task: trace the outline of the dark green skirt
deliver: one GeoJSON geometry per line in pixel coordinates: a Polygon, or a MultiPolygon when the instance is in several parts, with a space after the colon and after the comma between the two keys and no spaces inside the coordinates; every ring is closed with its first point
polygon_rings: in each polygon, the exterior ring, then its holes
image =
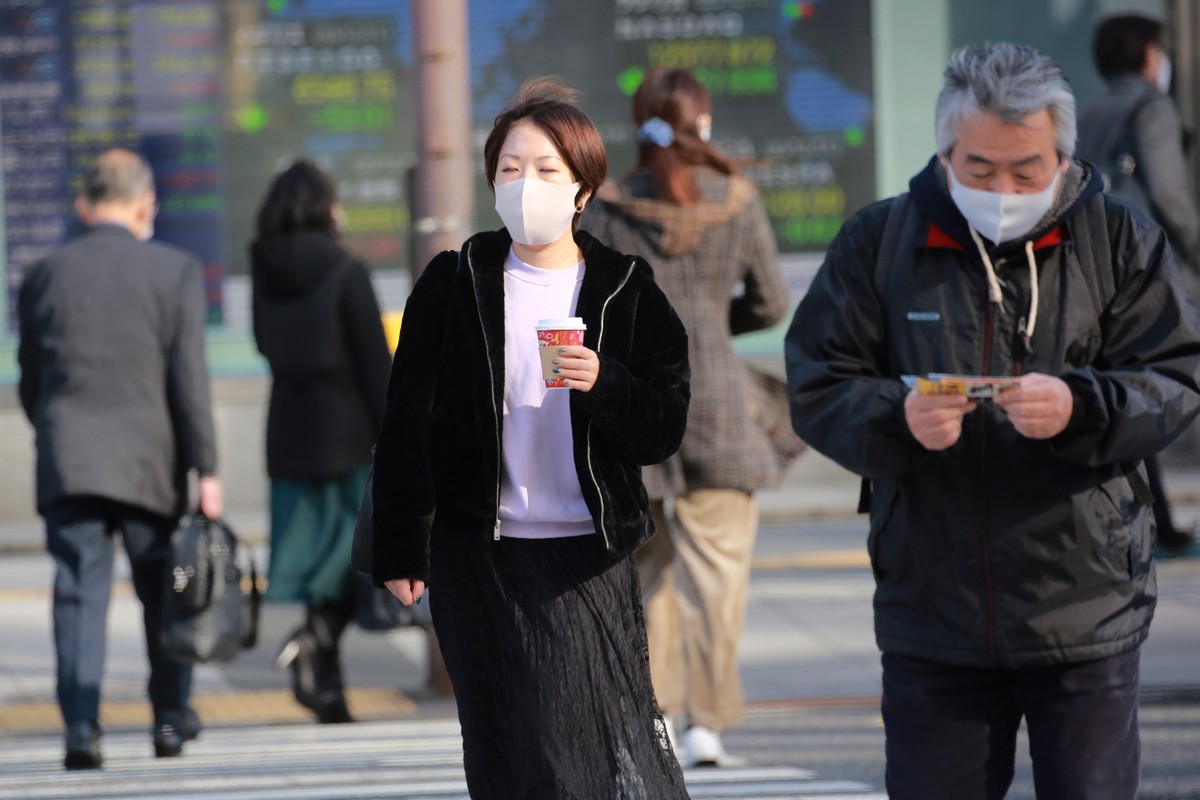
{"type": "Polygon", "coordinates": [[[369,470],[369,464],[364,464],[343,479],[317,482],[272,480],[270,486],[270,506],[271,516],[269,582],[265,597],[269,601],[300,601],[312,607],[344,600],[348,591],[350,556],[353,533],[369,470]]]}

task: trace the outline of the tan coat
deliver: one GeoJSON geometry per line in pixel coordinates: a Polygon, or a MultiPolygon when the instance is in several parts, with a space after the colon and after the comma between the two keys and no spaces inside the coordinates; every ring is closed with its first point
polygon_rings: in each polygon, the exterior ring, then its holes
{"type": "Polygon", "coordinates": [[[585,214],[581,224],[601,241],[622,252],[644,256],[654,269],[655,278],[688,329],[692,380],[692,398],[683,445],[678,454],[665,463],[645,469],[644,480],[651,497],[661,498],[699,489],[738,489],[750,492],[776,482],[779,469],[766,434],[751,418],[746,369],[732,348],[731,336],[767,328],[781,320],[790,304],[788,287],[781,273],[774,235],[754,184],[740,176],[729,177],[704,168],[695,168],[696,181],[708,200],[690,208],[658,200],[652,175],[637,172],[617,182],[604,184],[585,214]]]}

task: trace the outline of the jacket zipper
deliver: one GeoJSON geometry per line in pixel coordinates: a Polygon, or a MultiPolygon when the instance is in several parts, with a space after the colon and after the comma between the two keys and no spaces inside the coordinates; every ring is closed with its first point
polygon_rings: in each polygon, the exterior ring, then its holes
{"type": "Polygon", "coordinates": [[[502,456],[500,434],[500,414],[496,402],[494,382],[494,368],[489,349],[477,284],[469,250],[470,244],[463,246],[466,251],[466,259],[471,276],[473,292],[475,297],[477,313],[480,322],[483,335],[484,349],[489,371],[489,395],[491,399],[495,424],[496,456],[496,472],[495,515],[493,531],[493,541],[499,541],[501,524],[500,519],[500,509],[502,456]]]}
{"type": "MultiPolygon", "coordinates": [[[[612,550],[611,545],[605,526],[605,507],[603,494],[593,465],[591,443],[592,424],[589,418],[585,440],[586,444],[586,459],[591,479],[596,490],[598,501],[600,505],[599,524],[600,531],[606,550],[612,550]]],[[[636,265],[636,260],[631,259],[629,269],[619,285],[606,299],[602,306],[599,330],[596,343],[596,353],[600,354],[605,328],[605,323],[607,307],[611,301],[624,287],[628,282],[636,265]]]]}
{"type": "MultiPolygon", "coordinates": [[[[986,415],[980,413],[978,426],[979,430],[981,454],[980,459],[980,468],[983,473],[983,519],[981,541],[982,559],[987,606],[986,617],[989,648],[994,658],[996,653],[995,608],[991,558],[990,533],[988,522],[990,511],[988,500],[989,474],[986,446],[986,415]]],[[[986,301],[984,348],[981,375],[990,375],[991,354],[995,321],[994,317],[993,304],[989,297],[986,301]]]]}

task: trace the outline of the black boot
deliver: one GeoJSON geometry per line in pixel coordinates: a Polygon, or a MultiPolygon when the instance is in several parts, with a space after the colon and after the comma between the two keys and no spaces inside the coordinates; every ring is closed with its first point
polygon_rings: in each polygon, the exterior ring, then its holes
{"type": "Polygon", "coordinates": [[[276,669],[289,669],[291,686],[296,701],[305,708],[317,713],[319,705],[316,671],[317,640],[313,632],[305,626],[296,629],[284,641],[275,662],[276,669]]]}
{"type": "Polygon", "coordinates": [[[321,724],[354,722],[346,704],[342,671],[340,661],[340,639],[351,618],[351,605],[340,603],[308,608],[308,629],[315,638],[314,669],[316,702],[314,710],[321,724]]]}

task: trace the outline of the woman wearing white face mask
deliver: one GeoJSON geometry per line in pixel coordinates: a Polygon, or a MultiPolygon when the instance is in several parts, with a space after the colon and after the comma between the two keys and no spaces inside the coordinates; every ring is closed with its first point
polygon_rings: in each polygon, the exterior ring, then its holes
{"type": "Polygon", "coordinates": [[[688,69],[651,69],[632,99],[633,118],[638,127],[638,164],[630,174],[603,187],[584,218],[583,227],[619,249],[653,254],[656,278],[688,328],[694,369],[688,429],[678,455],[644,472],[657,520],[657,535],[637,555],[647,613],[652,672],[660,705],[683,727],[681,755],[685,765],[730,765],[720,734],[742,719],[744,701],[737,664],[758,515],[754,492],[777,483],[781,472],[768,432],[751,411],[765,403],[732,346],[732,336],[770,327],[781,319],[789,306],[789,290],[780,270],[776,242],[757,190],[709,141],[713,108],[709,93],[688,69]]]}
{"type": "Polygon", "coordinates": [[[631,554],[654,530],[639,469],[670,456],[682,439],[689,396],[686,332],[641,258],[616,253],[576,227],[579,215],[606,175],[606,157],[599,133],[562,84],[544,79],[523,85],[512,107],[498,115],[484,148],[486,174],[505,230],[475,234],[456,252],[444,252],[429,264],[409,297],[389,385],[387,409],[376,452],[374,494],[374,578],[407,604],[420,600],[427,584],[437,584],[430,609],[458,704],[468,785],[473,798],[563,797],[686,798],[684,784],[651,689],[637,575],[631,554]],[[587,325],[582,345],[557,347],[550,366],[566,386],[546,388],[537,331],[540,319],[575,317],[587,325]]]}
{"type": "MultiPolygon", "coordinates": [[[[1108,93],[1086,105],[1080,114],[1078,156],[1097,164],[1106,178],[1106,190],[1161,224],[1195,294],[1200,266],[1200,210],[1190,178],[1182,121],[1171,97],[1167,95],[1171,82],[1171,64],[1163,45],[1163,24],[1146,16],[1130,14],[1107,17],[1096,30],[1093,50],[1097,68],[1108,84],[1108,93]]],[[[1157,459],[1146,460],[1155,501],[1155,514],[1160,544],[1177,551],[1187,547],[1195,536],[1185,528],[1176,529],[1160,480],[1157,459]]]]}

